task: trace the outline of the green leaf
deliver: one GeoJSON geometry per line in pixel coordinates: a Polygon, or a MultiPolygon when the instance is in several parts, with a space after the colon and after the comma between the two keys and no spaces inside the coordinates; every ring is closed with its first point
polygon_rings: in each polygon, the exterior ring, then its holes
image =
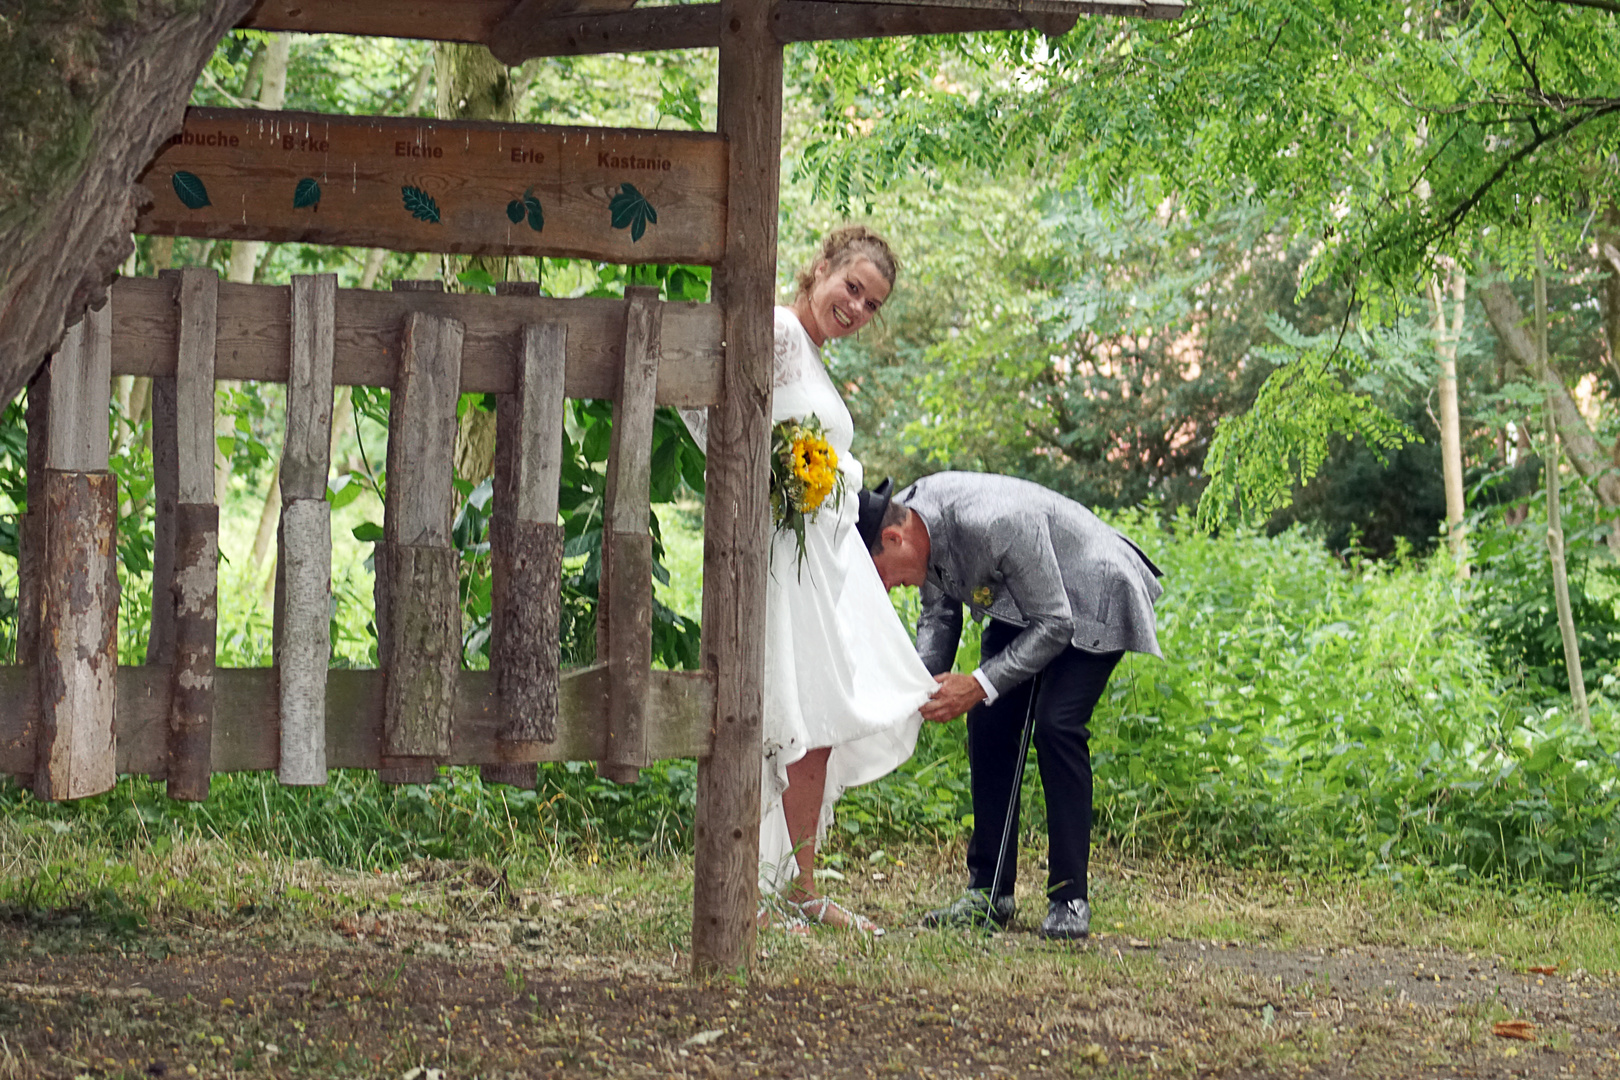
{"type": "Polygon", "coordinates": [[[620,192],[610,202],[611,225],[616,229],[630,228],[632,242],[638,242],[644,234],[647,224],[657,224],[657,213],[643,194],[631,184],[626,183],[621,186],[620,192]]]}
{"type": "Polygon", "coordinates": [[[375,542],[383,540],[384,532],[382,526],[368,521],[354,527],[352,533],[356,540],[363,542],[375,542]]]}
{"type": "Polygon", "coordinates": [[[523,220],[525,213],[525,206],[522,200],[514,199],[509,202],[506,207],[506,214],[510,222],[514,224],[518,224],[523,220]]]}
{"type": "Polygon", "coordinates": [[[319,183],[312,177],[306,177],[299,180],[295,188],[293,203],[294,208],[317,207],[322,197],[322,192],[319,183]]]}
{"type": "Polygon", "coordinates": [[[329,484],[327,496],[333,510],[341,509],[354,501],[365,491],[365,485],[358,480],[354,474],[343,474],[329,484]]]}
{"type": "Polygon", "coordinates": [[[414,186],[402,186],[403,206],[418,220],[436,224],[441,222],[440,211],[436,202],[428,193],[414,186]]]}
{"type": "Polygon", "coordinates": [[[203,181],[191,172],[180,170],[175,172],[172,179],[173,188],[180,199],[188,208],[195,210],[212,205],[203,181]]]}

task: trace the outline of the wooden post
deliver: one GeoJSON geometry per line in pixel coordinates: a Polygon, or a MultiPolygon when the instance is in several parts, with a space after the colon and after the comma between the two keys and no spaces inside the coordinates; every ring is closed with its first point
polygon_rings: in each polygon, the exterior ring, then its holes
{"type": "Polygon", "coordinates": [[[454,491],[452,481],[464,326],[456,320],[412,312],[406,320],[391,403],[383,550],[386,554],[387,612],[380,653],[388,677],[384,721],[384,779],[391,782],[429,782],[449,753],[451,721],[461,657],[458,557],[450,538],[454,491]]]}
{"type": "Polygon", "coordinates": [[[327,494],[333,405],[336,274],[296,276],[292,279],[289,371],[286,404],[286,431],[279,472],[282,501],[276,573],[275,650],[281,718],[279,780],[285,785],[322,785],[326,783],[326,687],[330,661],[331,531],[327,494]]]}
{"type": "MultiPolygon", "coordinates": [[[[493,516],[491,520],[492,588],[491,666],[495,671],[502,719],[496,747],[503,761],[482,767],[482,780],[533,789],[537,783],[537,760],[542,744],[555,742],[560,678],[560,597],[563,531],[557,520],[565,397],[566,327],[558,322],[525,326],[520,339],[519,367],[514,392],[498,398],[493,516]]],[[[500,290],[506,295],[538,295],[537,284],[509,283],[500,290]]]]}
{"type": "Polygon", "coordinates": [[[35,794],[43,800],[75,799],[104,792],[115,784],[116,620],[119,590],[116,568],[116,481],[107,470],[109,451],[111,305],[90,312],[71,330],[51,365],[42,508],[46,518],[36,658],[37,688],[41,722],[36,745],[35,794]]]}
{"type": "Polygon", "coordinates": [[[713,751],[699,760],[694,852],[693,969],[699,977],[745,970],[752,963],[757,900],[764,610],[768,545],[768,465],[782,103],[782,48],[772,35],[773,0],[722,0],[717,127],[730,143],[726,252],[715,278],[716,301],[723,309],[725,350],[722,401],[710,411],[705,509],[705,560],[702,649],[705,669],[714,677],[716,709],[713,751]]]}
{"type": "Polygon", "coordinates": [[[602,542],[602,581],[606,583],[605,598],[598,598],[599,621],[605,617],[605,634],[598,623],[599,660],[606,659],[611,671],[608,741],[604,759],[597,768],[600,775],[620,783],[633,783],[647,762],[646,731],[647,688],[651,662],[652,554],[650,530],[650,464],[658,366],[661,311],[656,288],[628,289],[623,368],[614,408],[602,542]]]}
{"type": "Polygon", "coordinates": [[[176,374],[172,384],[175,461],[173,574],[167,581],[154,578],[154,609],[163,604],[172,612],[173,642],[170,708],[170,739],[166,794],[175,799],[201,801],[208,796],[211,768],[217,616],[218,507],[215,498],[214,443],[218,278],[213,270],[189,268],[180,272],[176,374]]]}

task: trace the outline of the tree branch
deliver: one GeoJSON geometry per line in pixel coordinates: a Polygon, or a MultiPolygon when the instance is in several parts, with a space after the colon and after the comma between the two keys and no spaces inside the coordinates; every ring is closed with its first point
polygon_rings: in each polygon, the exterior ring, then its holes
{"type": "Polygon", "coordinates": [[[1542,2],[1557,6],[1574,6],[1590,8],[1608,12],[1612,14],[1620,14],[1620,3],[1613,0],[1542,0],[1542,2]]]}
{"type": "Polygon", "coordinates": [[[1620,111],[1620,99],[1593,109],[1554,130],[1540,134],[1529,143],[1512,154],[1460,204],[1447,214],[1439,231],[1448,234],[1454,232],[1466,216],[1484,197],[1493,186],[1514,166],[1548,143],[1563,137],[1588,122],[1601,116],[1620,111]]]}

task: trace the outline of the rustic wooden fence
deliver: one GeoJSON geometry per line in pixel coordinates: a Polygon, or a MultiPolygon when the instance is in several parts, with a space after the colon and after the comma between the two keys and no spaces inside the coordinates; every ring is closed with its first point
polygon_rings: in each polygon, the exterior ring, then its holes
{"type": "Polygon", "coordinates": [[[533,787],[539,761],[589,760],[620,782],[654,759],[709,754],[715,712],[711,676],[651,669],[649,473],[654,408],[659,404],[710,405],[719,399],[722,315],[714,305],[660,302],[654,289],[630,289],[627,300],[540,298],[534,285],[507,285],[498,296],[444,294],[436,282],[396,282],[392,293],[337,289],[334,275],[296,277],[289,287],[224,284],[208,269],[117,281],[107,306],[83,320],[28,389],[28,511],[22,522],[18,666],[0,668],[0,770],[23,777],[41,799],[72,799],[106,791],[119,773],[164,778],[171,798],[205,799],[212,772],[276,769],[283,784],[324,784],[329,768],[372,768],[390,782],[427,782],[442,764],[481,765],[485,779],[533,787]],[[219,508],[214,487],[214,383],[219,378],[286,383],[272,668],[222,669],[215,664],[219,508]],[[331,545],[327,489],[334,385],[388,386],[391,390],[384,533],[375,557],[379,670],[328,670],[331,545]],[[566,672],[559,668],[558,615],[563,542],[556,512],[565,397],[612,398],[614,418],[606,497],[596,665],[566,672]],[[116,480],[108,471],[109,381],[116,375],[152,376],[156,509],[152,619],[145,665],[117,666],[116,480]],[[457,397],[466,391],[497,394],[497,457],[492,521],[493,627],[490,670],[463,670],[457,553],[450,541],[457,397]]]}

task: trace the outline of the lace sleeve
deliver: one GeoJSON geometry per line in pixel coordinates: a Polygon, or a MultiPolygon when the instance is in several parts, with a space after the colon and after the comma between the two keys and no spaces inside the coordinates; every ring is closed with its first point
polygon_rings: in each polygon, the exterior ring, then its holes
{"type": "MultiPolygon", "coordinates": [[[[779,307],[775,310],[772,387],[775,392],[801,382],[812,369],[820,366],[819,353],[790,309],[779,307]]],[[[707,453],[708,408],[681,408],[677,411],[700,449],[707,453]]],[[[806,410],[798,403],[798,396],[790,392],[786,394],[776,394],[778,409],[773,410],[773,423],[790,416],[801,416],[806,410]]]]}
{"type": "Polygon", "coordinates": [[[777,307],[775,312],[773,363],[773,388],[778,389],[804,378],[812,365],[819,366],[820,360],[818,351],[790,308],[777,307]]]}

